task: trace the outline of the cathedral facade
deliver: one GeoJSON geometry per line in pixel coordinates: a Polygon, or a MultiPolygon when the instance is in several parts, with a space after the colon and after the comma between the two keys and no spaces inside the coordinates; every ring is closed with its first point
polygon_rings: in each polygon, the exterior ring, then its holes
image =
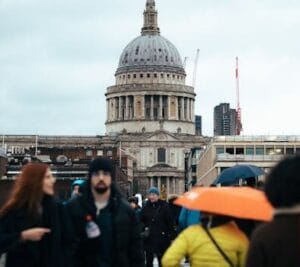
{"type": "Polygon", "coordinates": [[[185,84],[186,75],[179,52],[174,45],[160,34],[160,30],[158,26],[157,13],[154,0],[147,0],[144,15],[144,24],[141,31],[141,35],[136,38],[127,45],[121,54],[118,67],[115,73],[115,85],[107,87],[106,98],[107,113],[106,124],[106,135],[111,136],[117,136],[119,144],[119,153],[132,157],[135,162],[134,175],[134,187],[143,193],[151,186],[156,186],[165,194],[182,193],[186,185],[187,177],[186,160],[193,148],[201,148],[206,143],[202,136],[195,136],[195,117],[194,113],[195,97],[194,88],[185,84]]]}

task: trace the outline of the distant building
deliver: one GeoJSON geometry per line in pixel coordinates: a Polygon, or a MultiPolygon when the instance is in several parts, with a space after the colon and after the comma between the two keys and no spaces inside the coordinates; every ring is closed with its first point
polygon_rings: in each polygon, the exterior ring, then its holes
{"type": "Polygon", "coordinates": [[[202,116],[198,115],[195,115],[195,134],[199,136],[203,135],[202,134],[202,116]]]}
{"type": "Polygon", "coordinates": [[[287,156],[300,154],[300,136],[218,136],[213,138],[211,142],[207,147],[198,160],[197,175],[197,183],[205,185],[210,185],[222,171],[237,164],[249,164],[257,166],[263,169],[267,174],[278,161],[287,156]]]}
{"type": "Polygon", "coordinates": [[[221,104],[215,107],[214,110],[214,136],[233,135],[237,134],[236,133],[236,119],[237,113],[235,109],[231,109],[229,103],[221,103],[221,104]]]}
{"type": "Polygon", "coordinates": [[[0,148],[0,178],[1,178],[5,175],[6,171],[7,159],[5,151],[3,148],[0,148]]]}

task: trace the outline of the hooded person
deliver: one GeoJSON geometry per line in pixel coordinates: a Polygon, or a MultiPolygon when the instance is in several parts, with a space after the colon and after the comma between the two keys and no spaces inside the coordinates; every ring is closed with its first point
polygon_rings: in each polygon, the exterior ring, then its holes
{"type": "Polygon", "coordinates": [[[152,267],[153,259],[156,254],[160,267],[161,265],[161,259],[164,253],[170,244],[171,240],[175,238],[176,233],[174,228],[173,219],[168,203],[160,199],[159,198],[159,190],[155,187],[151,187],[147,192],[148,201],[142,209],[141,214],[141,221],[144,226],[144,247],[146,258],[146,263],[147,267],[152,267]]]}
{"type": "Polygon", "coordinates": [[[129,267],[137,267],[144,266],[144,260],[141,247],[140,228],[134,212],[127,202],[122,196],[115,183],[115,167],[113,162],[109,158],[99,157],[92,161],[89,168],[88,179],[82,195],[75,198],[70,201],[67,206],[72,222],[75,234],[74,239],[74,243],[69,254],[69,258],[70,266],[75,267],[116,267],[120,266],[129,267]]]}

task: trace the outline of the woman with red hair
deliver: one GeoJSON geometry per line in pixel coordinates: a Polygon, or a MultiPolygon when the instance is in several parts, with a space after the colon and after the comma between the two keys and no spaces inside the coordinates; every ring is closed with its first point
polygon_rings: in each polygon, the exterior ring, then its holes
{"type": "Polygon", "coordinates": [[[59,267],[63,266],[62,262],[61,247],[61,225],[60,208],[53,197],[55,180],[48,165],[39,163],[31,163],[24,166],[20,175],[16,180],[12,193],[10,197],[0,211],[0,254],[6,253],[6,267],[59,267]]]}

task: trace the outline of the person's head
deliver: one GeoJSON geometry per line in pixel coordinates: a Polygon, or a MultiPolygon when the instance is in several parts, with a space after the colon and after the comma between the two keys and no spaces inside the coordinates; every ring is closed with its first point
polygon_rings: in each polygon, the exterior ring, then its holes
{"type": "Polygon", "coordinates": [[[52,196],[54,193],[54,187],[55,179],[52,175],[51,171],[48,165],[40,163],[29,163],[22,168],[21,173],[16,180],[14,186],[12,193],[10,197],[4,206],[1,210],[1,214],[4,214],[13,209],[24,208],[31,217],[36,213],[38,208],[44,195],[48,195],[52,196]]]}
{"type": "Polygon", "coordinates": [[[73,192],[79,194],[80,186],[79,185],[75,185],[73,188],[73,192]]]}
{"type": "Polygon", "coordinates": [[[112,184],[115,179],[114,174],[115,176],[115,169],[112,160],[103,157],[99,157],[92,161],[89,168],[89,179],[92,193],[100,194],[100,195],[105,193],[111,189],[112,184]]]}
{"type": "Polygon", "coordinates": [[[159,198],[159,190],[155,187],[151,187],[147,192],[147,196],[149,201],[152,203],[157,202],[159,198]]]}
{"type": "Polygon", "coordinates": [[[246,179],[245,180],[245,185],[250,187],[255,188],[257,187],[257,178],[255,177],[250,177],[246,179]]]}
{"type": "Polygon", "coordinates": [[[73,196],[74,194],[77,195],[81,195],[83,193],[83,189],[85,185],[86,181],[82,179],[77,179],[72,183],[71,188],[71,189],[73,196]]]}
{"type": "Polygon", "coordinates": [[[174,195],[170,195],[168,198],[168,203],[173,204],[175,200],[179,199],[178,198],[178,195],[172,194],[174,195]]]}
{"type": "Polygon", "coordinates": [[[134,196],[132,198],[131,196],[128,200],[129,203],[132,208],[134,209],[138,208],[138,198],[134,196]]]}
{"type": "Polygon", "coordinates": [[[271,171],[266,180],[265,187],[264,189],[267,197],[271,204],[276,208],[289,207],[300,204],[300,156],[293,156],[285,159],[279,162],[271,171]]]}

